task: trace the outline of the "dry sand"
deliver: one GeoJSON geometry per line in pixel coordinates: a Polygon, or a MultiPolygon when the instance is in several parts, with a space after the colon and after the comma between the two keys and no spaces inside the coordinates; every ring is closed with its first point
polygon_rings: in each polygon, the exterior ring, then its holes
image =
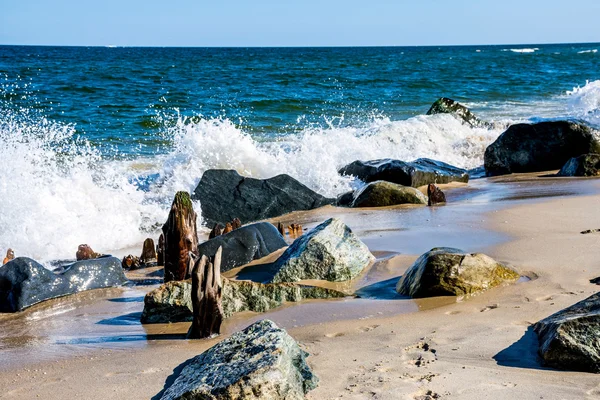
{"type": "MultiPolygon", "coordinates": [[[[543,369],[536,355],[537,343],[531,324],[596,292],[600,287],[589,283],[589,279],[600,276],[600,234],[580,235],[583,230],[600,228],[600,186],[598,180],[543,180],[528,176],[514,180],[497,180],[490,190],[494,200],[469,195],[486,181],[474,181],[468,188],[451,194],[458,204],[438,209],[397,209],[349,213],[332,210],[352,226],[379,257],[379,263],[361,278],[364,285],[400,276],[435,240],[441,245],[458,245],[468,251],[484,251],[492,257],[511,264],[523,274],[535,279],[458,301],[452,298],[417,301],[396,299],[323,301],[292,305],[261,315],[246,313],[225,322],[225,335],[263,317],[271,318],[286,329],[310,354],[308,361],[320,379],[320,386],[309,394],[309,399],[443,399],[600,399],[600,375],[543,369]],[[384,216],[376,225],[361,222],[375,214],[384,216]],[[531,198],[536,194],[551,198],[531,198]]],[[[40,307],[24,313],[0,319],[0,329],[24,332],[20,339],[5,334],[0,344],[0,399],[51,399],[74,398],[97,399],[148,399],[158,394],[180,364],[221,340],[191,341],[180,339],[188,324],[145,326],[122,324],[124,343],[91,340],[95,328],[113,330],[105,337],[118,337],[113,326],[89,322],[113,316],[116,310],[101,308],[112,299],[126,297],[135,301],[110,303],[118,312],[135,317],[141,310],[140,296],[145,288],[105,291],[40,307]],[[45,334],[35,329],[55,332],[47,344],[35,338],[45,334]],[[86,340],[56,340],[61,334],[69,338],[81,336],[86,340]],[[71,335],[58,325],[66,324],[71,335]],[[89,335],[78,334],[78,326],[89,335]]],[[[303,224],[310,227],[324,215],[307,214],[303,224]]]]}

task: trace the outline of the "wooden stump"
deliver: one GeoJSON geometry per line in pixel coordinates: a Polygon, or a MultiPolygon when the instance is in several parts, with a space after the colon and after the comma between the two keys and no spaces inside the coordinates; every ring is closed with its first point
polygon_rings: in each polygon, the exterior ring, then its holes
{"type": "Polygon", "coordinates": [[[153,262],[157,262],[157,254],[154,242],[152,238],[148,238],[144,241],[143,246],[142,253],[140,257],[140,262],[143,264],[147,264],[153,262]]]}
{"type": "Polygon", "coordinates": [[[196,224],[196,215],[188,192],[177,192],[170,211],[167,221],[162,228],[164,239],[164,281],[183,280],[190,274],[189,267],[192,260],[190,254],[197,255],[198,238],[196,224]]]}
{"type": "Polygon", "coordinates": [[[242,226],[241,220],[238,218],[234,218],[231,223],[233,230],[235,230],[241,228],[242,226]]]}
{"type": "Polygon", "coordinates": [[[3,261],[2,265],[3,265],[9,262],[15,258],[14,252],[10,247],[7,251],[6,256],[3,261]]]}
{"type": "Polygon", "coordinates": [[[157,265],[160,266],[164,266],[164,253],[165,251],[164,236],[165,235],[161,234],[158,241],[157,250],[157,265]]]}
{"type": "Polygon", "coordinates": [[[285,228],[282,222],[279,222],[277,226],[277,228],[280,234],[285,238],[286,235],[285,228]]]}
{"type": "Polygon", "coordinates": [[[223,231],[223,227],[218,223],[216,223],[210,233],[208,238],[209,240],[219,236],[222,235],[223,231]]]}
{"type": "Polygon", "coordinates": [[[220,329],[223,318],[222,297],[222,283],[220,273],[222,250],[220,246],[215,255],[213,262],[207,257],[203,255],[194,265],[192,273],[192,289],[193,321],[187,336],[191,339],[207,338],[216,335],[220,334],[220,329]]]}
{"type": "Polygon", "coordinates": [[[433,184],[429,184],[427,189],[428,195],[428,205],[431,206],[442,203],[446,203],[446,198],[444,193],[437,186],[433,184]]]}
{"type": "Polygon", "coordinates": [[[78,249],[76,253],[76,261],[93,259],[100,258],[101,254],[94,252],[92,248],[88,245],[86,244],[82,244],[78,246],[78,249]]]}

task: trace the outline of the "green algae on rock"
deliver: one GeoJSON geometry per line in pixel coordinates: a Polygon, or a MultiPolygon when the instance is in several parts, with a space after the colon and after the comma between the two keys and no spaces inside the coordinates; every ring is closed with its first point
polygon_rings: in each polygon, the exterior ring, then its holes
{"type": "MultiPolygon", "coordinates": [[[[244,311],[263,312],[276,308],[287,302],[296,302],[306,299],[325,299],[346,297],[346,294],[335,290],[318,287],[290,284],[264,284],[248,281],[238,281],[223,279],[223,291],[222,304],[225,318],[229,318],[235,313],[244,311]]],[[[142,323],[163,323],[192,321],[191,279],[183,281],[171,281],[148,293],[144,300],[144,308],[141,319],[142,323]]]]}
{"type": "Polygon", "coordinates": [[[377,181],[368,184],[354,193],[354,198],[350,207],[356,208],[361,207],[381,207],[405,204],[417,204],[426,205],[428,202],[427,197],[417,189],[410,187],[384,181],[377,181]]]}
{"type": "Polygon", "coordinates": [[[412,266],[407,270],[398,283],[396,289],[398,293],[415,298],[442,296],[457,296],[474,294],[503,284],[516,282],[520,276],[516,271],[494,260],[488,256],[480,253],[468,254],[461,250],[450,248],[435,248],[420,256],[412,266]]]}

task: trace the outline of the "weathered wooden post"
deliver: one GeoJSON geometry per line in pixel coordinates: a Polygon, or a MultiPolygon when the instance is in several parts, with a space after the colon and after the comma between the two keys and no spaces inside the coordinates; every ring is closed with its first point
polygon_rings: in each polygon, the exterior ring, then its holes
{"type": "Polygon", "coordinates": [[[207,338],[220,333],[220,329],[223,318],[222,297],[222,282],[220,274],[220,270],[222,253],[222,247],[219,247],[212,263],[209,258],[204,255],[195,263],[192,273],[192,289],[193,321],[187,335],[189,339],[207,338]]]}
{"type": "Polygon", "coordinates": [[[157,262],[157,254],[153,239],[147,238],[144,242],[141,257],[140,255],[140,260],[142,264],[146,264],[150,263],[157,262]]]}
{"type": "Polygon", "coordinates": [[[446,198],[444,193],[434,184],[429,184],[427,189],[428,195],[428,205],[431,206],[442,203],[446,203],[446,198]]]}
{"type": "Polygon", "coordinates": [[[191,260],[190,253],[197,255],[197,249],[198,241],[196,223],[196,214],[193,207],[189,193],[181,191],[176,193],[168,218],[162,229],[164,238],[164,281],[183,280],[189,275],[188,267],[191,260]]]}
{"type": "Polygon", "coordinates": [[[157,250],[157,265],[160,266],[164,266],[164,253],[165,249],[164,240],[164,236],[161,232],[161,234],[158,241],[157,250]]]}

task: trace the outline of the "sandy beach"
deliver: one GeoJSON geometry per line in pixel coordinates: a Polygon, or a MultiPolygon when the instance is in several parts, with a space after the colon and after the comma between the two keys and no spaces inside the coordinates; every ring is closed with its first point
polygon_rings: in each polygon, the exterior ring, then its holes
{"type": "Polygon", "coordinates": [[[222,336],[208,340],[185,340],[189,323],[143,325],[139,323],[145,293],[158,285],[139,286],[91,291],[43,303],[17,314],[0,314],[0,399],[51,399],[74,398],[99,399],[146,399],[156,397],[172,380],[174,372],[185,362],[231,334],[257,320],[267,317],[286,329],[309,353],[308,362],[320,380],[318,388],[307,395],[311,399],[536,399],[600,399],[600,381],[595,374],[559,371],[543,368],[537,356],[537,338],[530,325],[597,292],[598,287],[588,281],[600,275],[600,234],[581,235],[581,231],[600,228],[600,181],[595,179],[571,179],[543,178],[541,173],[475,180],[466,185],[447,188],[448,205],[440,207],[400,207],[352,210],[329,207],[288,216],[281,221],[296,221],[308,228],[333,215],[343,220],[367,245],[378,260],[370,269],[342,290],[357,293],[362,297],[293,303],[263,314],[241,313],[225,321],[222,336]],[[468,299],[444,298],[413,300],[396,297],[394,289],[397,280],[421,253],[438,246],[452,246],[471,252],[483,252],[516,268],[524,278],[514,285],[496,288],[468,299]]]}

